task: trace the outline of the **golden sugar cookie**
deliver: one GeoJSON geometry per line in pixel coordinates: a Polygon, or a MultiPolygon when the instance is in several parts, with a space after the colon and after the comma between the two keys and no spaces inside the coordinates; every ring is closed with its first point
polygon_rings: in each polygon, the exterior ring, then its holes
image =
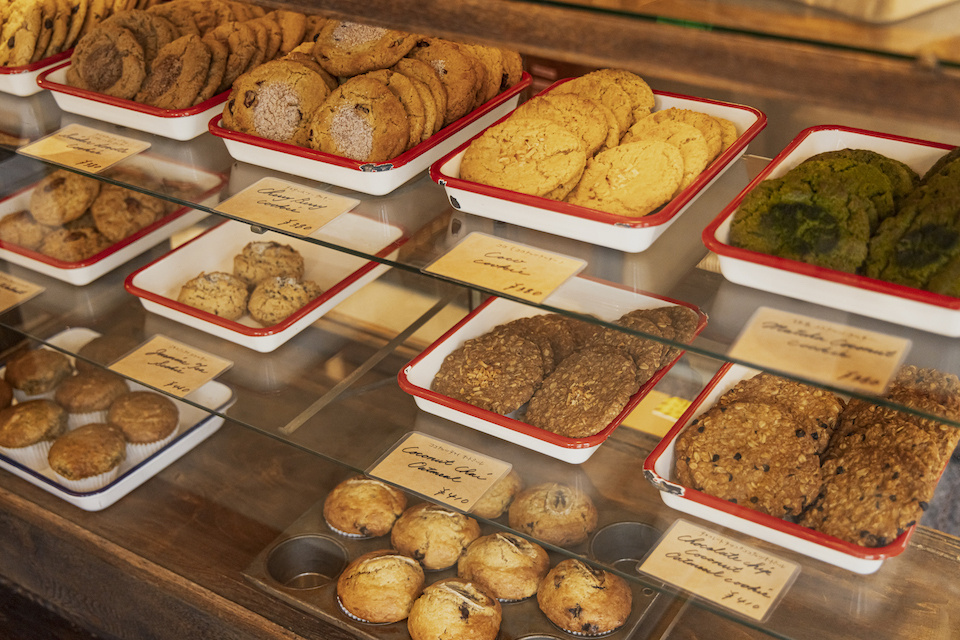
{"type": "Polygon", "coordinates": [[[679,121],[666,120],[659,122],[649,118],[645,118],[636,123],[621,140],[621,144],[642,140],[660,140],[676,146],[679,150],[683,159],[684,169],[683,176],[678,191],[684,189],[692,183],[706,167],[710,161],[709,150],[706,139],[700,130],[695,127],[679,121]]]}
{"type": "Polygon", "coordinates": [[[552,121],[539,119],[510,119],[493,126],[472,142],[464,154],[459,175],[464,179],[531,195],[562,200],[579,180],[586,162],[586,156],[578,136],[552,121]]]}
{"type": "Polygon", "coordinates": [[[717,121],[721,128],[721,154],[734,144],[739,135],[735,123],[727,119],[716,116],[712,116],[713,119],[717,121]]]}
{"type": "Polygon", "coordinates": [[[545,119],[553,121],[580,137],[587,157],[591,157],[604,147],[616,146],[618,130],[616,124],[608,120],[602,106],[595,102],[574,94],[547,94],[535,97],[518,107],[510,118],[532,118],[545,119]]]}
{"type": "Polygon", "coordinates": [[[655,96],[649,85],[637,74],[621,69],[612,69],[606,68],[592,72],[586,75],[609,79],[621,86],[630,98],[635,120],[642,118],[650,114],[655,106],[655,96]]]}
{"type": "Polygon", "coordinates": [[[308,138],[308,145],[314,149],[364,162],[383,162],[403,152],[409,139],[409,126],[406,112],[400,101],[385,84],[371,78],[361,76],[348,79],[331,94],[312,118],[308,138]]]}
{"type": "Polygon", "coordinates": [[[346,21],[330,21],[324,25],[316,40],[313,53],[319,64],[333,76],[352,76],[373,70],[390,67],[407,54],[417,41],[416,36],[405,32],[346,21]]]}
{"type": "Polygon", "coordinates": [[[553,89],[550,93],[573,93],[589,99],[595,100],[612,110],[616,118],[619,130],[618,137],[623,135],[634,123],[633,108],[632,100],[625,90],[612,79],[602,76],[588,74],[565,82],[553,89]]]}
{"type": "Polygon", "coordinates": [[[160,48],[141,89],[135,97],[138,102],[164,109],[182,109],[193,105],[198,94],[207,81],[211,59],[210,50],[198,35],[186,35],[160,48]]]}
{"type": "Polygon", "coordinates": [[[406,148],[412,147],[422,139],[426,119],[422,97],[410,80],[402,74],[385,69],[380,69],[362,75],[375,79],[385,84],[399,99],[407,114],[409,129],[409,140],[406,148]]]}
{"type": "Polygon", "coordinates": [[[694,126],[704,134],[708,147],[711,161],[719,154],[722,146],[722,128],[718,121],[711,116],[694,110],[675,108],[670,108],[652,113],[649,117],[658,122],[665,120],[676,120],[694,126]]]}
{"type": "Polygon", "coordinates": [[[602,152],[590,160],[579,183],[567,199],[571,203],[620,215],[635,217],[647,215],[669,200],[676,191],[683,176],[683,161],[679,150],[670,144],[659,141],[641,141],[618,146],[602,152]]]}
{"type": "Polygon", "coordinates": [[[466,55],[455,43],[437,38],[425,38],[417,41],[415,46],[408,55],[411,58],[429,64],[437,74],[446,91],[447,103],[443,125],[449,124],[459,119],[471,111],[475,105],[478,84],[480,80],[477,74],[476,58],[466,55]]]}

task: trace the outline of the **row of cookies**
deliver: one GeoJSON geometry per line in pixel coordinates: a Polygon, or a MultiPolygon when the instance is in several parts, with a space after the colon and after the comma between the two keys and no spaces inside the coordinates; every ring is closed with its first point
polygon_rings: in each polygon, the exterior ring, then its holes
{"type": "MultiPolygon", "coordinates": [[[[434,377],[431,387],[436,392],[487,410],[506,415],[519,410],[519,419],[532,425],[566,437],[576,438],[594,435],[607,427],[626,406],[633,395],[663,366],[675,359],[676,351],[659,341],[557,314],[543,314],[510,321],[465,342],[446,356],[434,377]]],[[[667,306],[628,312],[614,322],[627,329],[684,343],[692,339],[699,321],[698,314],[685,306],[667,306]]]]}
{"type": "MultiPolygon", "coordinates": [[[[919,520],[933,494],[940,475],[960,437],[955,427],[854,398],[848,404],[831,392],[764,373],[739,382],[680,433],[675,446],[675,469],[678,482],[756,511],[782,518],[849,542],[868,547],[885,546],[919,520]]],[[[903,367],[886,397],[895,403],[955,420],[960,416],[960,378],[932,370],[903,367]]]]}
{"type": "MultiPolygon", "coordinates": [[[[593,635],[610,632],[622,626],[631,612],[632,592],[623,580],[575,560],[564,560],[551,568],[548,553],[538,544],[506,530],[483,536],[475,518],[426,501],[408,507],[405,493],[380,481],[366,476],[353,476],[338,484],[326,497],[323,508],[324,519],[338,535],[370,537],[390,536],[391,548],[368,552],[352,560],[338,578],[337,593],[340,607],[356,621],[378,624],[406,621],[412,639],[437,637],[438,629],[471,631],[470,637],[497,638],[502,616],[499,602],[516,602],[536,595],[539,607],[550,621],[569,632],[593,635]],[[456,567],[457,577],[442,579],[424,589],[425,571],[435,571],[456,567]],[[466,599],[472,603],[469,615],[463,615],[461,605],[466,599]]],[[[584,542],[597,523],[597,511],[587,493],[572,487],[550,481],[524,489],[519,475],[513,471],[488,491],[497,497],[491,501],[486,495],[475,506],[490,518],[509,508],[510,526],[554,545],[584,542]]]]}
{"type": "Polygon", "coordinates": [[[736,126],[728,120],[689,109],[671,108],[654,111],[655,97],[647,83],[635,74],[619,69],[600,69],[561,84],[521,105],[504,121],[481,134],[465,151],[460,168],[460,178],[522,193],[570,203],[619,215],[638,217],[652,213],[683,191],[737,138],[736,126]]]}
{"type": "Polygon", "coordinates": [[[220,271],[202,273],[182,285],[177,298],[179,302],[230,320],[238,320],[247,313],[256,321],[265,326],[275,325],[306,305],[323,292],[317,283],[304,279],[304,260],[301,254],[291,246],[271,241],[256,241],[248,243],[234,258],[232,273],[220,271]]]}
{"type": "Polygon", "coordinates": [[[35,471],[41,471],[49,467],[59,483],[68,488],[80,491],[91,491],[103,486],[116,477],[122,463],[136,464],[165,446],[176,433],[179,426],[179,410],[172,400],[155,392],[131,390],[123,377],[78,360],[76,367],[65,354],[51,349],[37,348],[21,352],[8,362],[0,388],[4,408],[0,412],[0,452],[35,471]]]}
{"type": "Polygon", "coordinates": [[[268,63],[237,79],[225,106],[222,123],[227,128],[360,161],[378,162],[387,160],[420,143],[519,81],[522,75],[522,61],[517,53],[485,46],[460,43],[344,21],[328,20],[318,33],[315,42],[307,42],[279,60],[268,63]]]}
{"type": "Polygon", "coordinates": [[[66,74],[69,85],[165,109],[183,109],[200,103],[230,88],[239,75],[281,55],[289,53],[306,38],[311,38],[317,22],[302,13],[284,10],[265,11],[262,7],[223,0],[200,2],[196,0],[173,0],[143,9],[131,9],[117,12],[96,25],[77,42],[66,74]]]}
{"type": "MultiPolygon", "coordinates": [[[[67,262],[78,262],[89,258],[158,221],[173,211],[176,206],[172,203],[140,192],[64,170],[55,170],[38,182],[32,191],[28,209],[9,213],[0,219],[0,240],[67,262]]],[[[155,190],[161,186],[141,172],[128,169],[114,169],[106,175],[155,190]]]]}

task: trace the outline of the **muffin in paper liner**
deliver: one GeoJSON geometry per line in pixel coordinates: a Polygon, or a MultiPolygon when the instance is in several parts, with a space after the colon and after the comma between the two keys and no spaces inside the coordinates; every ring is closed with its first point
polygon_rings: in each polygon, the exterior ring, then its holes
{"type": "Polygon", "coordinates": [[[15,388],[13,390],[14,397],[17,403],[22,403],[27,401],[41,399],[54,400],[56,390],[54,389],[40,394],[30,395],[19,389],[15,388]]]}
{"type": "Polygon", "coordinates": [[[118,466],[110,470],[97,475],[87,477],[75,480],[69,479],[55,472],[54,475],[57,482],[68,489],[79,492],[89,492],[97,490],[107,485],[118,477],[120,468],[118,466]]]}
{"type": "Polygon", "coordinates": [[[129,467],[137,464],[162,449],[174,439],[179,432],[175,430],[167,436],[157,441],[146,443],[139,443],[127,442],[126,449],[126,462],[129,467]]]}
{"type": "Polygon", "coordinates": [[[48,466],[47,457],[53,442],[52,440],[47,440],[23,447],[0,447],[0,453],[35,471],[39,471],[44,469],[48,466]]]}
{"type": "Polygon", "coordinates": [[[335,527],[325,520],[325,523],[330,530],[334,533],[341,536],[352,539],[358,540],[365,539],[369,539],[373,537],[373,536],[361,534],[362,533],[351,533],[343,531],[335,527]]]}

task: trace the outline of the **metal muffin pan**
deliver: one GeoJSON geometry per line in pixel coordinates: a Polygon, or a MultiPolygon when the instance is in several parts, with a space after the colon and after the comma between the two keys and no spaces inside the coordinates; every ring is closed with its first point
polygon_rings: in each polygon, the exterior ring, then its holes
{"type": "MultiPolygon", "coordinates": [[[[409,640],[406,621],[386,624],[362,623],[347,616],[338,605],[336,586],[339,575],[352,560],[367,552],[390,547],[389,535],[375,538],[352,538],[334,532],[323,519],[323,501],[314,505],[262,551],[244,571],[244,576],[258,588],[305,612],[367,640],[409,640]]],[[[571,552],[597,561],[624,573],[635,572],[640,561],[661,536],[661,531],[654,525],[627,520],[632,516],[619,512],[614,505],[597,504],[600,518],[597,529],[586,543],[570,548],[571,552]]],[[[516,602],[502,602],[503,617],[498,640],[563,640],[585,636],[564,631],[553,624],[540,612],[535,596],[516,602]]],[[[630,581],[633,597],[633,609],[626,623],[619,629],[601,636],[615,640],[647,636],[666,610],[671,598],[657,589],[630,581]]],[[[456,567],[440,571],[426,571],[426,585],[456,575],[456,567]]],[[[548,549],[552,568],[567,556],[548,549]]],[[[488,535],[499,529],[480,520],[482,535],[488,535]]]]}

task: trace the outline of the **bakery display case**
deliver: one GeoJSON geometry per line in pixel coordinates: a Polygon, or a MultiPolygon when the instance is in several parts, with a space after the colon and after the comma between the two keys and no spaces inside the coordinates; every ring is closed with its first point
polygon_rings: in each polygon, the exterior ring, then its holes
{"type": "MultiPolygon", "coordinates": [[[[835,295],[814,280],[798,293],[779,275],[751,273],[763,286],[730,278],[703,233],[802,130],[826,124],[947,152],[957,141],[954,107],[960,94],[960,53],[949,25],[959,9],[948,2],[913,12],[865,10],[851,19],[814,3],[780,2],[436,2],[269,2],[265,5],[514,49],[525,56],[524,81],[470,118],[416,170],[393,180],[394,169],[328,166],[275,145],[253,146],[241,157],[230,147],[217,110],[207,128],[174,137],[96,110],[59,105],[49,90],[0,94],[4,213],[23,209],[33,186],[62,163],[33,156],[25,146],[72,126],[149,144],[148,151],[117,162],[109,173],[67,169],[168,202],[183,224],[161,225],[79,281],[37,255],[0,246],[3,274],[41,289],[0,313],[5,361],[24,348],[48,348],[99,368],[110,366],[80,350],[94,336],[119,336],[141,346],[159,335],[226,364],[214,380],[185,396],[125,369],[129,384],[173,396],[182,408],[178,437],[164,450],[129,468],[103,492],[72,492],[42,473],[0,455],[0,516],[7,525],[0,546],[5,568],[0,577],[104,636],[170,637],[406,638],[406,623],[368,624],[337,603],[337,577],[359,555],[391,546],[389,537],[351,538],[336,532],[323,517],[324,499],[337,484],[354,474],[371,474],[412,435],[516,471],[526,486],[559,482],[587,493],[596,507],[596,521],[584,539],[559,544],[520,527],[507,512],[475,517],[484,536],[503,531],[543,546],[552,566],[571,558],[626,581],[634,604],[612,638],[753,637],[955,637],[959,518],[954,511],[956,462],[948,464],[926,515],[877,552],[840,546],[802,533],[725,510],[695,508],[704,501],[675,491],[661,438],[687,407],[732,370],[773,372],[831,393],[960,428],[934,406],[906,406],[868,386],[850,387],[736,346],[758,309],[770,309],[820,325],[884,337],[904,345],[901,363],[960,375],[949,332],[930,327],[926,312],[892,313],[902,298],[867,299],[849,282],[835,295]],[[645,78],[665,106],[701,104],[719,114],[733,113],[743,139],[647,243],[624,247],[612,222],[600,241],[558,217],[527,221],[540,212],[503,199],[471,211],[472,185],[458,179],[460,146],[555,81],[601,67],[625,68],[645,78]],[[463,340],[506,320],[552,314],[655,344],[671,355],[597,440],[541,437],[521,421],[492,416],[429,389],[441,359],[463,340]],[[177,302],[179,286],[202,271],[223,270],[245,244],[268,239],[301,247],[311,276],[329,291],[288,321],[263,328],[250,319],[225,322],[177,302]],[[663,535],[691,525],[783,568],[781,589],[763,615],[753,615],[656,573],[644,561],[663,535]],[[581,267],[548,295],[533,299],[486,281],[436,273],[432,266],[467,238],[479,237],[573,261],[581,267]],[[351,201],[350,211],[311,235],[221,205],[266,183],[351,201]],[[688,336],[625,327],[616,320],[633,308],[683,306],[699,320],[688,336]]],[[[543,617],[535,599],[501,603],[503,640],[579,638],[543,617]]],[[[448,499],[390,479],[414,502],[448,499]]],[[[427,573],[428,584],[456,575],[449,567],[427,573]]],[[[936,158],[918,160],[921,173],[936,158]]]]}

